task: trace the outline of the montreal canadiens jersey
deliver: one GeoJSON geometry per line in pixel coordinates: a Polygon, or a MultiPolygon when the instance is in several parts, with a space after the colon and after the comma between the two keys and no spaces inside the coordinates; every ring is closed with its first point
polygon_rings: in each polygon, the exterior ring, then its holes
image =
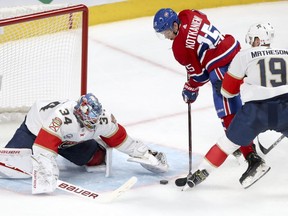
{"type": "MultiPolygon", "coordinates": [[[[76,101],[37,101],[32,106],[26,117],[26,127],[37,137],[35,141],[36,144],[44,147],[58,153],[58,148],[63,147],[68,147],[90,139],[95,139],[101,137],[109,143],[109,139],[119,133],[119,126],[112,114],[109,113],[104,110],[96,124],[95,130],[89,130],[81,125],[73,113],[73,109],[76,104],[76,101]]],[[[126,131],[122,128],[120,137],[126,137],[126,131]]],[[[120,142],[124,140],[113,140],[112,141],[120,142]]]]}
{"type": "Polygon", "coordinates": [[[288,49],[282,49],[268,48],[264,46],[260,46],[244,50],[238,53],[235,57],[230,66],[229,71],[227,74],[227,78],[231,77],[228,85],[226,81],[227,81],[225,76],[223,82],[224,92],[233,93],[232,89],[236,89],[240,87],[241,97],[243,102],[253,101],[258,100],[263,100],[275,97],[283,94],[288,93],[288,49]],[[243,84],[236,81],[238,80],[243,80],[243,84]],[[235,81],[234,83],[233,78],[235,81]]]}
{"type": "Polygon", "coordinates": [[[213,25],[211,24],[206,15],[196,10],[182,10],[178,16],[181,21],[181,23],[178,34],[175,38],[173,42],[172,48],[175,59],[182,65],[185,66],[189,76],[191,86],[197,87],[202,85],[209,81],[209,72],[216,68],[229,64],[240,49],[240,45],[238,41],[234,39],[234,37],[230,35],[222,35],[218,29],[213,25]]]}

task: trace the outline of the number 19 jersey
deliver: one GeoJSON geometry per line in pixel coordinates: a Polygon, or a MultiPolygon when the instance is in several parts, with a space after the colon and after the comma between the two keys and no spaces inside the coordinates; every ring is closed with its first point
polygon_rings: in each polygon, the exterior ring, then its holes
{"type": "Polygon", "coordinates": [[[288,93],[288,50],[282,49],[268,48],[264,46],[260,46],[240,51],[235,57],[232,62],[228,71],[227,75],[230,79],[229,85],[225,80],[226,76],[223,82],[223,86],[227,92],[231,92],[238,87],[234,85],[239,85],[239,82],[233,82],[233,80],[244,80],[243,84],[240,86],[241,98],[243,102],[253,101],[258,100],[263,100],[275,97],[283,94],[288,93]]]}

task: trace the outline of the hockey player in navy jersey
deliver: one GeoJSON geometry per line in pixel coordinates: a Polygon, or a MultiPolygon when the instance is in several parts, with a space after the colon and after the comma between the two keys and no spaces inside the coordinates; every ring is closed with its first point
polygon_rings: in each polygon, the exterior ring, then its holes
{"type": "MultiPolygon", "coordinates": [[[[33,149],[31,169],[32,175],[32,194],[53,192],[56,188],[56,184],[59,174],[59,170],[56,161],[56,156],[60,155],[77,165],[96,166],[102,164],[105,158],[105,146],[116,149],[130,156],[129,161],[139,163],[145,168],[152,172],[157,173],[166,172],[168,168],[165,154],[161,152],[157,152],[152,150],[142,142],[134,139],[129,136],[123,126],[117,122],[114,116],[103,108],[101,104],[93,94],[89,93],[80,97],[78,101],[71,100],[61,101],[38,101],[34,103],[21,126],[17,130],[12,138],[5,147],[5,149],[33,149]]],[[[20,160],[23,161],[17,164],[21,166],[29,167],[30,164],[23,164],[24,160],[20,160]]],[[[25,159],[29,163],[31,157],[25,159]]],[[[14,161],[13,155],[10,162],[14,161]]]]}
{"type": "MultiPolygon", "coordinates": [[[[173,41],[172,48],[175,59],[186,68],[188,81],[184,85],[182,93],[183,98],[186,103],[193,103],[198,96],[199,87],[210,81],[212,85],[213,96],[214,102],[214,106],[218,116],[221,120],[224,130],[226,130],[231,122],[235,114],[241,107],[242,103],[239,95],[231,98],[226,98],[221,95],[219,88],[222,80],[228,69],[229,65],[234,57],[240,51],[240,44],[233,36],[228,34],[224,35],[211,23],[205,14],[197,10],[183,10],[177,16],[176,12],[169,8],[162,8],[155,15],[153,25],[154,29],[159,36],[173,41]]],[[[254,150],[252,141],[249,145],[241,146],[240,150],[247,161],[251,160],[251,157],[257,156],[258,161],[261,159],[254,150]]]]}
{"type": "MultiPolygon", "coordinates": [[[[240,51],[234,58],[228,71],[225,75],[221,89],[222,94],[229,99],[240,93],[244,104],[234,117],[233,121],[229,126],[227,130],[226,135],[219,139],[217,143],[207,152],[203,161],[198,168],[199,168],[188,180],[188,186],[193,187],[205,180],[212,171],[223,164],[227,157],[231,153],[240,146],[246,146],[261,133],[269,130],[273,130],[279,132],[288,137],[288,121],[286,117],[288,114],[288,85],[287,81],[288,73],[288,49],[271,48],[270,44],[274,36],[274,30],[270,23],[258,23],[251,26],[246,36],[246,42],[250,44],[252,48],[240,51]]],[[[254,160],[249,161],[249,166],[245,174],[239,181],[245,188],[249,187],[269,171],[270,167],[266,166],[264,161],[254,160]]]]}

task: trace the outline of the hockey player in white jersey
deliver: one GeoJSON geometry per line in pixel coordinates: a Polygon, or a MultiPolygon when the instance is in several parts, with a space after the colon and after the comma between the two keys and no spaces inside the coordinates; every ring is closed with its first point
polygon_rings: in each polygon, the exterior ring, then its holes
{"type": "MultiPolygon", "coordinates": [[[[21,126],[17,130],[12,138],[4,148],[13,150],[26,149],[32,149],[32,163],[30,172],[32,172],[32,194],[53,192],[56,188],[56,184],[59,174],[59,170],[56,161],[56,155],[60,155],[77,165],[94,166],[100,165],[104,162],[106,150],[102,146],[107,146],[118,150],[130,156],[129,161],[139,163],[145,168],[152,172],[157,173],[166,172],[168,168],[165,154],[161,152],[157,152],[150,149],[143,143],[130,137],[122,125],[117,122],[114,116],[102,108],[101,104],[93,94],[89,93],[80,97],[78,101],[69,100],[63,101],[38,101],[34,103],[21,126]]],[[[29,158],[25,157],[26,162],[29,163],[29,158]]],[[[28,165],[22,165],[27,167],[28,165]]]]}
{"type": "MultiPolygon", "coordinates": [[[[235,57],[232,62],[228,72],[224,78],[221,89],[221,94],[226,97],[230,98],[241,93],[241,97],[244,104],[240,110],[236,114],[225,135],[207,152],[203,161],[198,168],[198,170],[188,177],[186,188],[195,186],[205,180],[214,169],[222,165],[228,155],[232,153],[240,146],[246,146],[259,134],[268,130],[274,130],[288,137],[288,119],[285,117],[288,116],[288,49],[283,49],[271,48],[270,44],[274,36],[274,28],[268,23],[258,23],[251,26],[246,37],[246,42],[250,44],[252,48],[240,51],[235,57]]],[[[263,160],[258,160],[256,155],[252,154],[248,164],[248,168],[241,178],[240,182],[244,188],[248,188],[270,170],[263,160]]]]}

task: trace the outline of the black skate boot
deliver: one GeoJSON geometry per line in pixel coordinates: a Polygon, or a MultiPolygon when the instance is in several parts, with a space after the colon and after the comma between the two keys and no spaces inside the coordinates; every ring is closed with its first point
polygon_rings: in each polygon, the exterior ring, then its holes
{"type": "Polygon", "coordinates": [[[245,189],[249,187],[266,174],[270,169],[270,167],[266,165],[264,160],[258,155],[255,153],[253,152],[249,154],[246,159],[248,163],[248,167],[239,180],[241,184],[245,189]]]}

